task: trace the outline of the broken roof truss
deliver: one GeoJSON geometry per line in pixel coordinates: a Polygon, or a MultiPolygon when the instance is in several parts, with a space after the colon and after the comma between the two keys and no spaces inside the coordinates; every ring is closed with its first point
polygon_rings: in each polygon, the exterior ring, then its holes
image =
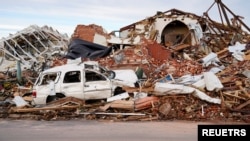
{"type": "Polygon", "coordinates": [[[64,53],[67,49],[69,38],[65,35],[60,34],[59,32],[50,27],[46,26],[40,27],[36,25],[32,25],[6,38],[3,38],[0,40],[1,62],[0,66],[9,68],[11,66],[4,66],[4,61],[7,61],[16,62],[18,59],[25,67],[30,68],[33,63],[45,62],[46,59],[51,58],[52,55],[59,54],[63,55],[64,53]]]}

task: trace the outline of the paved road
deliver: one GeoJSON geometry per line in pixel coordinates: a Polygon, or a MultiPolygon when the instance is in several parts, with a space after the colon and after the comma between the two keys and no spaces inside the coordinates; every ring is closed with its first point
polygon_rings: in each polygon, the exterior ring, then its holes
{"type": "Polygon", "coordinates": [[[58,121],[44,121],[22,120],[0,120],[0,141],[197,141],[197,128],[198,124],[206,124],[204,123],[193,122],[183,121],[169,121],[155,122],[157,121],[149,122],[123,122],[101,121],[78,120],[58,121]]]}

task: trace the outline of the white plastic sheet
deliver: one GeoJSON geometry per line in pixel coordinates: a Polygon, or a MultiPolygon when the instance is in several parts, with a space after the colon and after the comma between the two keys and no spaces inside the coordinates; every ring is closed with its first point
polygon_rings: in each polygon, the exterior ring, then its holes
{"type": "Polygon", "coordinates": [[[208,102],[212,103],[219,104],[221,103],[221,99],[219,98],[214,98],[209,96],[203,92],[195,88],[188,86],[178,84],[174,84],[164,83],[157,82],[155,85],[154,91],[163,94],[161,95],[174,94],[193,94],[197,97],[208,102]]]}

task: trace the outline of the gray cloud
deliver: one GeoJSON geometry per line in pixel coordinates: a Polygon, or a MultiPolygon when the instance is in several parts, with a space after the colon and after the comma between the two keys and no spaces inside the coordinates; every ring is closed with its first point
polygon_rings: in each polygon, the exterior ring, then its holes
{"type": "MultiPolygon", "coordinates": [[[[121,27],[154,15],[158,11],[165,11],[174,8],[187,12],[194,13],[201,16],[212,4],[214,0],[175,0],[176,1],[168,0],[128,0],[124,1],[110,0],[70,0],[72,1],[64,0],[21,0],[23,1],[15,0],[2,1],[0,7],[0,13],[4,14],[0,18],[1,23],[0,26],[0,36],[4,37],[8,31],[8,28],[13,33],[14,29],[17,31],[30,25],[35,24],[40,26],[45,25],[51,26],[55,28],[60,32],[70,34],[73,32],[77,24],[90,24],[94,23],[102,26],[109,31],[118,29],[121,27]]],[[[248,6],[250,1],[244,0],[223,0],[223,3],[237,15],[240,15],[244,17],[244,22],[249,24],[249,18],[250,14],[248,11],[248,6]]],[[[211,17],[218,17],[217,6],[214,6],[209,13],[211,17]]]]}

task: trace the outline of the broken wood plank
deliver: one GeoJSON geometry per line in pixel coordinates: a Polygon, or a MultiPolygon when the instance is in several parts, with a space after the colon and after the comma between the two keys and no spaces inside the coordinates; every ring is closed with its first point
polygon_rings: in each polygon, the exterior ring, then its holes
{"type": "Polygon", "coordinates": [[[236,107],[235,110],[239,110],[246,106],[250,104],[250,100],[249,100],[245,102],[236,107]]]}
{"type": "Polygon", "coordinates": [[[175,50],[176,51],[177,51],[190,47],[190,44],[180,44],[178,45],[170,47],[175,50]]]}
{"type": "Polygon", "coordinates": [[[225,48],[215,53],[218,55],[219,58],[225,57],[223,56],[226,54],[228,53],[228,48],[225,48]],[[224,55],[223,55],[223,54],[224,54],[224,55]]]}
{"type": "Polygon", "coordinates": [[[26,101],[31,101],[29,102],[33,101],[33,97],[31,96],[25,96],[22,98],[26,101]]]}
{"type": "Polygon", "coordinates": [[[85,101],[81,99],[73,97],[66,97],[59,99],[55,101],[53,101],[47,104],[48,107],[55,106],[64,105],[68,103],[73,103],[77,105],[84,105],[85,103],[85,101]]]}
{"type": "Polygon", "coordinates": [[[241,102],[233,101],[227,101],[229,100],[225,101],[225,103],[232,104],[239,104],[241,102]]]}
{"type": "Polygon", "coordinates": [[[244,60],[250,60],[250,54],[248,55],[246,55],[244,56],[244,60]]]}
{"type": "Polygon", "coordinates": [[[135,104],[137,105],[142,104],[149,101],[159,100],[159,98],[155,96],[150,96],[152,97],[147,97],[135,100],[135,104]]]}
{"type": "Polygon", "coordinates": [[[150,97],[147,97],[139,99],[138,98],[135,102],[135,111],[141,110],[153,107],[153,105],[154,103],[159,101],[159,98],[154,96],[150,97]]]}
{"type": "Polygon", "coordinates": [[[225,95],[233,97],[244,100],[247,100],[245,98],[238,96],[225,92],[223,92],[223,95],[225,95]]]}
{"type": "Polygon", "coordinates": [[[113,108],[121,109],[130,110],[134,110],[134,101],[128,100],[130,101],[122,100],[117,100],[110,103],[111,104],[110,107],[113,108]]]}
{"type": "Polygon", "coordinates": [[[17,112],[18,113],[32,112],[36,112],[42,110],[59,110],[74,109],[79,108],[79,106],[65,106],[59,107],[60,106],[56,107],[49,107],[35,108],[18,108],[14,107],[9,110],[9,113],[17,112]]]}
{"type": "Polygon", "coordinates": [[[227,83],[233,82],[231,81],[236,77],[232,76],[227,76],[229,77],[221,78],[220,79],[220,80],[222,84],[227,83]]]}
{"type": "Polygon", "coordinates": [[[236,86],[238,86],[243,93],[249,98],[250,98],[250,94],[243,88],[242,83],[241,81],[237,81],[235,82],[236,86]]]}
{"type": "Polygon", "coordinates": [[[109,103],[103,106],[100,106],[98,109],[101,111],[105,111],[109,108],[111,108],[109,107],[113,104],[109,103]]]}

